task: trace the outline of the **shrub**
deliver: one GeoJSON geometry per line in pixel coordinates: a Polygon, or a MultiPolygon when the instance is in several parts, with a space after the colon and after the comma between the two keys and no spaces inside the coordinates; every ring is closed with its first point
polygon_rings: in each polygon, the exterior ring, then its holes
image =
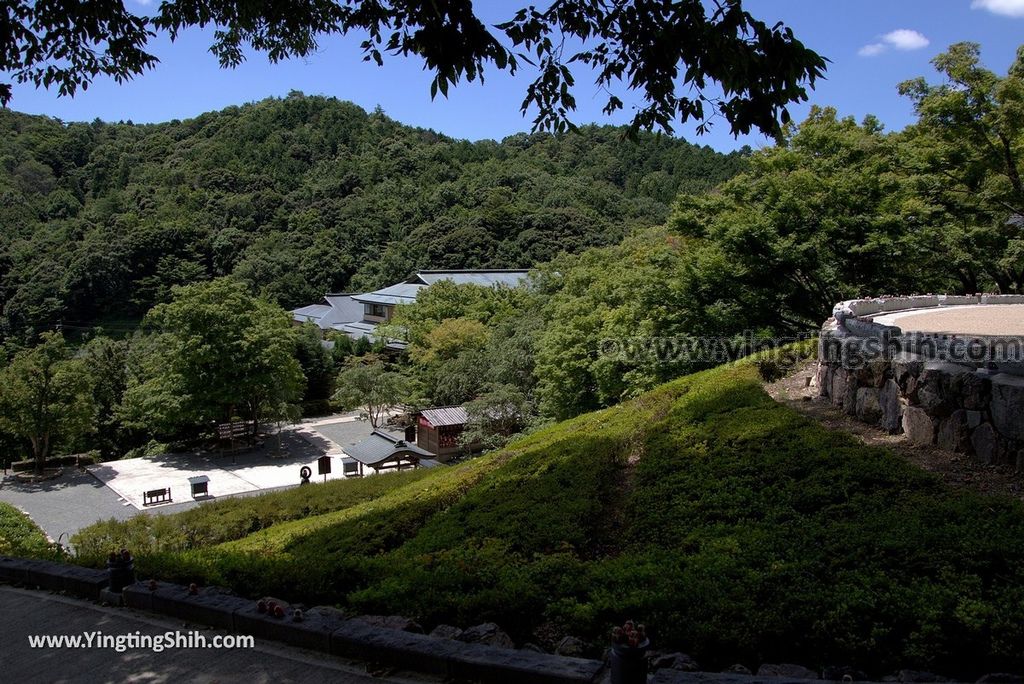
{"type": "Polygon", "coordinates": [[[427,474],[426,470],[392,473],[357,479],[338,480],[260,495],[216,500],[174,515],[153,515],[137,516],[124,521],[110,520],[94,524],[80,531],[71,539],[80,556],[87,558],[102,558],[113,548],[130,548],[136,555],[203,548],[244,537],[286,521],[318,516],[374,499],[392,489],[416,482],[427,474]]]}
{"type": "Polygon", "coordinates": [[[42,531],[29,517],[13,506],[4,502],[0,502],[0,555],[10,555],[24,557],[32,557],[51,558],[59,556],[59,552],[42,531]]]}
{"type": "Polygon", "coordinates": [[[830,431],[770,399],[762,387],[763,356],[669,382],[626,404],[540,429],[497,452],[451,467],[342,483],[319,490],[320,508],[310,505],[312,488],[239,500],[147,522],[107,523],[82,534],[96,541],[138,536],[144,572],[170,579],[225,584],[246,595],[273,594],[309,603],[334,603],[365,612],[406,614],[426,624],[496,621],[518,640],[535,640],[538,633],[573,633],[603,645],[609,628],[627,617],[644,620],[658,648],[685,650],[711,669],[737,662],[800,662],[810,666],[850,663],[878,677],[898,668],[929,669],[960,677],[1024,668],[1024,505],[1014,500],[953,490],[885,449],[866,447],[847,435],[830,431]],[[254,532],[253,519],[272,524],[254,532]]]}

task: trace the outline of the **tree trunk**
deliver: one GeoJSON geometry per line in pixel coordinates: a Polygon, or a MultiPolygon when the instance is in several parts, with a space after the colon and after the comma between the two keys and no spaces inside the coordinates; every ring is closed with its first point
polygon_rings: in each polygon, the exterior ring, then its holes
{"type": "Polygon", "coordinates": [[[1006,272],[996,269],[990,269],[989,274],[995,282],[999,293],[1002,294],[1012,293],[1013,289],[1010,277],[1006,272]]]}
{"type": "Polygon", "coordinates": [[[34,470],[36,475],[43,475],[45,470],[45,464],[49,449],[49,436],[37,436],[31,438],[34,461],[35,461],[34,470]]]}
{"type": "Polygon", "coordinates": [[[250,446],[255,447],[257,440],[259,430],[260,416],[258,410],[260,403],[257,399],[250,400],[250,414],[252,422],[252,428],[249,436],[250,442],[250,446]]]}
{"type": "Polygon", "coordinates": [[[1008,177],[1018,197],[1024,196],[1024,188],[1013,152],[1011,140],[1001,133],[998,136],[1000,140],[1008,177]]]}
{"type": "Polygon", "coordinates": [[[976,276],[972,271],[959,269],[957,273],[957,277],[961,281],[963,293],[970,295],[978,292],[980,288],[979,288],[976,276]]]}

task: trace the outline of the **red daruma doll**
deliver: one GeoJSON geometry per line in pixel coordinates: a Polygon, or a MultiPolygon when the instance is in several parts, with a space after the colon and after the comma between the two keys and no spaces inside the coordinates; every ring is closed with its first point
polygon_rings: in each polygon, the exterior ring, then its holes
{"type": "Polygon", "coordinates": [[[627,620],[621,627],[617,626],[612,631],[611,672],[611,684],[645,684],[647,680],[647,668],[646,653],[650,644],[644,624],[636,624],[631,620],[627,620]]]}

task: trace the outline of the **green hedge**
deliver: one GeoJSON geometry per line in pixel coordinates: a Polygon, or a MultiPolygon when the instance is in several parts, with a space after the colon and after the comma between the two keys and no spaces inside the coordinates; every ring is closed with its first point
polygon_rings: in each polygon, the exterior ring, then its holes
{"type": "Polygon", "coordinates": [[[373,500],[391,490],[419,481],[428,474],[428,470],[411,470],[356,479],[337,480],[255,496],[220,499],[174,515],[139,515],[124,521],[110,520],[95,524],[81,531],[71,540],[81,557],[92,560],[105,558],[111,549],[128,548],[137,554],[172,552],[206,547],[243,538],[287,521],[311,518],[373,500]]]}
{"type": "MultiPolygon", "coordinates": [[[[848,435],[833,432],[772,401],[763,390],[764,357],[679,379],[629,403],[545,428],[500,451],[450,468],[431,470],[369,498],[349,495],[330,513],[280,523],[229,542],[178,550],[190,519],[184,513],[147,528],[156,540],[138,562],[145,573],[177,580],[226,584],[247,595],[269,593],[307,602],[331,602],[363,612],[406,614],[427,625],[495,620],[519,640],[534,640],[537,633],[580,635],[601,646],[610,625],[632,618],[646,621],[659,648],[687,651],[707,668],[785,660],[813,666],[852,664],[878,677],[899,668],[929,669],[960,677],[1024,669],[1024,506],[1018,501],[953,490],[889,451],[864,446],[848,435]]],[[[368,484],[338,483],[339,491],[368,484]]],[[[258,508],[266,496],[244,501],[258,508]]]]}
{"type": "Polygon", "coordinates": [[[13,506],[4,502],[0,502],[0,555],[10,555],[24,557],[39,557],[50,558],[55,555],[55,551],[43,532],[29,517],[13,506]]]}

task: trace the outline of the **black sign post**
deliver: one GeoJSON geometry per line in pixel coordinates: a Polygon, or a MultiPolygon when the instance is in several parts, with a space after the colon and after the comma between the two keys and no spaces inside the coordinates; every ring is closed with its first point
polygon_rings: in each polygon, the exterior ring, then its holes
{"type": "Polygon", "coordinates": [[[331,471],[331,456],[325,455],[318,458],[318,474],[324,475],[324,482],[326,482],[327,476],[331,471]]]}

